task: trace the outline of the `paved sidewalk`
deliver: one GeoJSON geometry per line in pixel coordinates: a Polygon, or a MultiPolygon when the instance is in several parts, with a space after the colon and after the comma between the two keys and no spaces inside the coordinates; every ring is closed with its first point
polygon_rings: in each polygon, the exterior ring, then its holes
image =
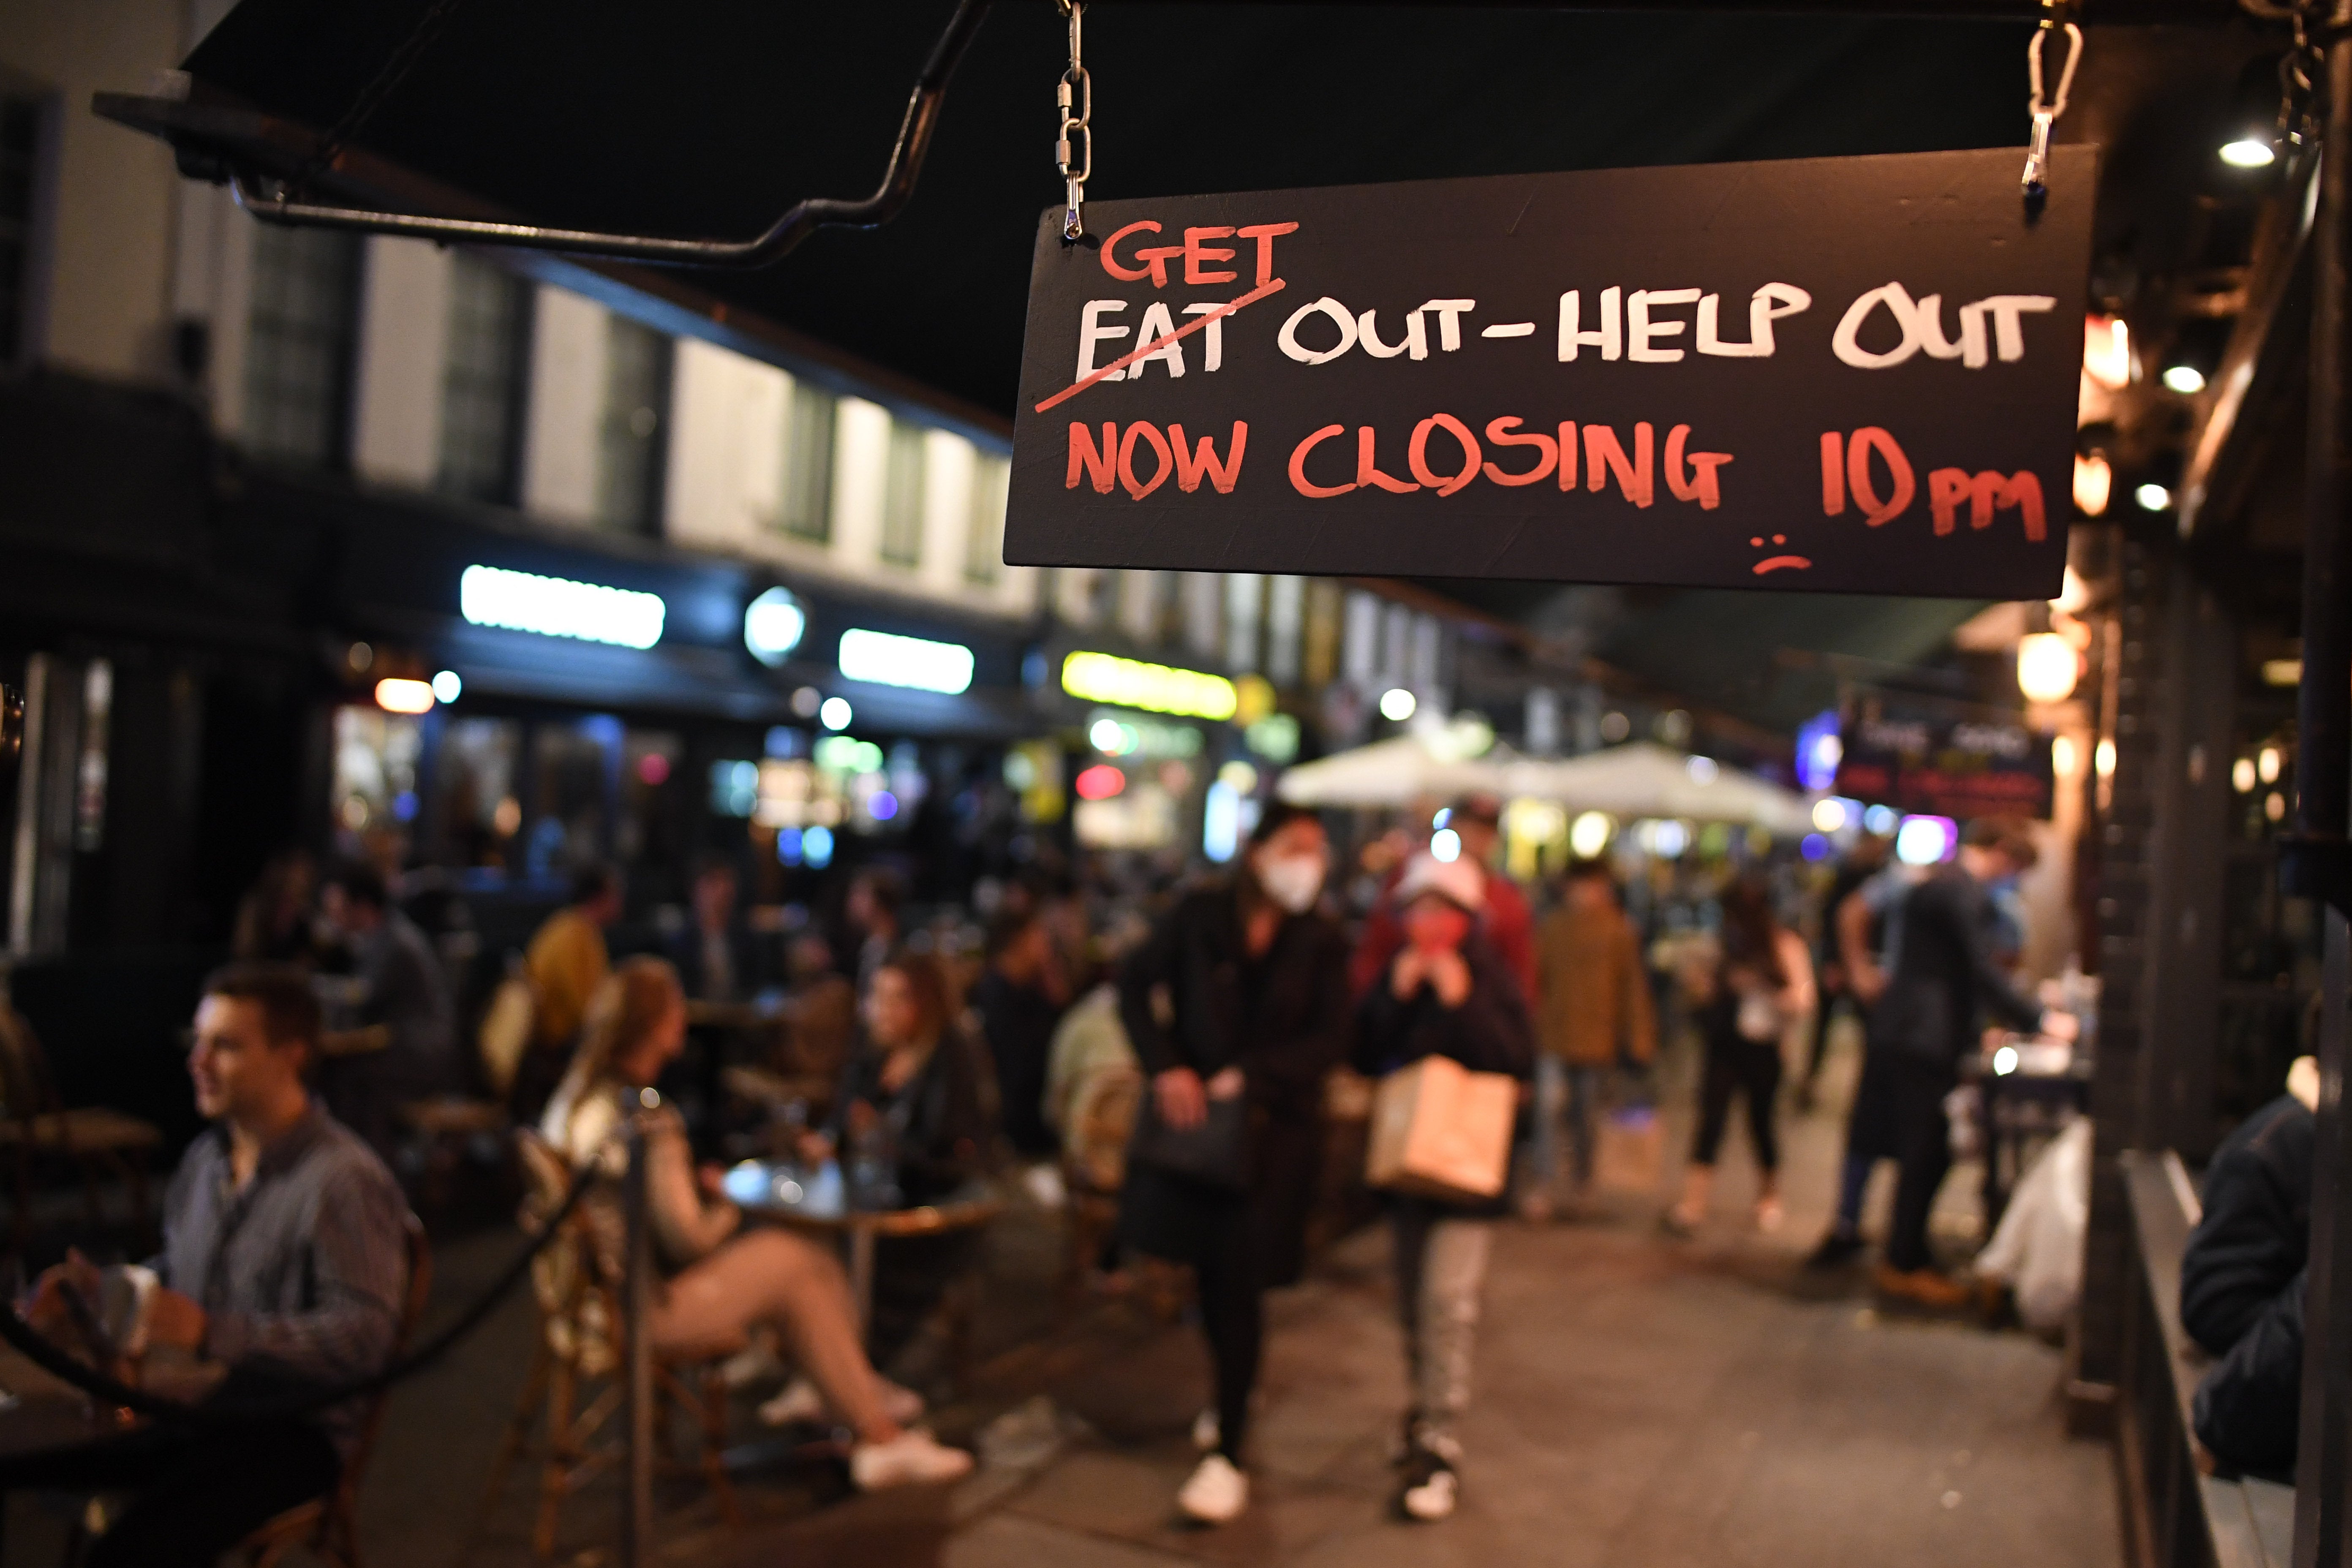
{"type": "MultiPolygon", "coordinates": [[[[1257,1507],[1232,1527],[1195,1531],[1175,1521],[1171,1499],[1193,1458],[1185,1432],[1206,1390],[1206,1360],[1188,1331],[1144,1331],[1107,1351],[1064,1347],[1065,1367],[1035,1380],[1066,1429],[1051,1457],[989,1464],[951,1499],[856,1499],[710,1558],[731,1563],[790,1562],[799,1568],[937,1564],[943,1568],[1134,1568],[1186,1562],[1328,1568],[1518,1564],[1591,1568],[2109,1568],[2122,1560],[2110,1449],[2063,1436],[2059,1351],[2021,1333],[1878,1311],[1860,1273],[1808,1275],[1799,1259],[1824,1222],[1840,1123],[1828,1113],[1786,1117],[1790,1223],[1777,1237],[1759,1237],[1743,1222],[1753,1189],[1742,1144],[1727,1146],[1714,1220],[1692,1242],[1674,1242],[1654,1230],[1655,1202],[1620,1197],[1573,1225],[1502,1226],[1490,1280],[1459,1515],[1433,1528],[1391,1521],[1387,1453],[1405,1398],[1399,1345],[1390,1314],[1385,1232],[1352,1237],[1300,1289],[1276,1296],[1255,1462],[1257,1507]]],[[[1948,1190],[1939,1229],[1969,1228],[1973,1183],[1961,1172],[1948,1190]]],[[[1850,1056],[1826,1098],[1842,1104],[1850,1056]]]]}

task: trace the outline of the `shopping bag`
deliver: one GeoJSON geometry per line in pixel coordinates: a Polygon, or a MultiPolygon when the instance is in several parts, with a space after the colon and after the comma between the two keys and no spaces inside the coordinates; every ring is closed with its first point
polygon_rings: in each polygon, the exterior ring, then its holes
{"type": "Polygon", "coordinates": [[[1367,1163],[1367,1183],[1376,1188],[1462,1202],[1494,1198],[1502,1193],[1507,1178],[1517,1100],[1517,1081],[1507,1075],[1472,1072],[1448,1058],[1428,1057],[1382,1079],[1374,1098],[1367,1163]]]}
{"type": "Polygon", "coordinates": [[[1620,1107],[1601,1119],[1596,1141],[1594,1179],[1599,1189],[1645,1197],[1658,1194],[1662,1184],[1664,1166],[1664,1126],[1654,1106],[1639,1104],[1620,1107]]]}

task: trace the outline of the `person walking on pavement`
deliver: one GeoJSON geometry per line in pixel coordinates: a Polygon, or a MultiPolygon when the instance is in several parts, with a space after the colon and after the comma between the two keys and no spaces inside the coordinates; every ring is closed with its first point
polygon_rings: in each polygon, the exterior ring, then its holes
{"type": "Polygon", "coordinates": [[[1717,1154],[1735,1095],[1744,1095],[1760,1185],[1753,1214],[1758,1228],[1769,1234],[1781,1223],[1775,1112],[1782,1070],[1781,1042],[1788,1026],[1815,1004],[1811,960],[1803,940],[1776,919],[1767,884],[1752,873],[1738,877],[1720,894],[1721,949],[1701,974],[1697,987],[1706,1057],[1700,1118],[1681,1199],[1664,1216],[1665,1228],[1680,1236],[1694,1233],[1706,1215],[1717,1154]]]}
{"type": "Polygon", "coordinates": [[[1262,1350],[1264,1290],[1295,1282],[1302,1269],[1306,1223],[1319,1164],[1324,1079],[1346,1056],[1352,1013],[1345,939],[1337,922],[1318,909],[1329,856],[1322,825],[1307,810],[1277,803],[1265,809],[1238,873],[1183,895],[1123,968],[1120,1015],[1150,1084],[1121,1194],[1120,1237],[1139,1251],[1194,1268],[1201,1321],[1215,1368],[1214,1412],[1195,1426],[1209,1451],[1178,1494],[1178,1507],[1197,1522],[1223,1523],[1246,1510],[1250,1484],[1242,1466],[1262,1350]]]}
{"type": "Polygon", "coordinates": [[[1657,1048],[1654,1008],[1638,933],[1620,906],[1608,864],[1599,858],[1578,858],[1567,868],[1562,901],[1546,918],[1538,932],[1537,1012],[1539,1051],[1536,1064],[1535,1186],[1522,1200],[1522,1213],[1530,1219],[1548,1219],[1559,1175],[1560,1131],[1564,1115],[1575,1187],[1580,1194],[1590,1187],[1593,1175],[1598,1100],[1607,1073],[1622,1060],[1639,1065],[1650,1062],[1657,1048]]]}
{"type": "MultiPolygon", "coordinates": [[[[1899,962],[1902,911],[1906,897],[1926,876],[1922,868],[1889,861],[1832,908],[1830,919],[1853,1003],[1865,1032],[1864,1077],[1867,1080],[1871,1005],[1899,962]]],[[[1890,1102],[1883,1094],[1864,1095],[1858,1090],[1848,1115],[1834,1216],[1830,1231],[1806,1260],[1807,1268],[1826,1270],[1843,1268],[1863,1250],[1862,1214],[1869,1176],[1878,1162],[1899,1156],[1890,1102]]]]}
{"type": "Polygon", "coordinates": [[[1841,945],[1838,914],[1847,899],[1881,872],[1887,859],[1887,839],[1864,831],[1841,861],[1822,899],[1816,954],[1818,1001],[1811,1030],[1810,1046],[1799,1093],[1800,1104],[1809,1109],[1813,1103],[1827,1047],[1828,1036],[1841,1000],[1852,1001],[1858,1011],[1861,1004],[1853,996],[1841,945]]]}
{"type": "MultiPolygon", "coordinates": [[[[1449,809],[1429,848],[1434,858],[1446,858],[1444,835],[1452,834],[1453,858],[1475,868],[1483,881],[1480,930],[1521,988],[1523,1000],[1532,1008],[1538,986],[1533,914],[1522,891],[1494,864],[1501,843],[1500,826],[1501,803],[1492,795],[1467,795],[1449,809]]],[[[1402,865],[1386,882],[1367,921],[1349,972],[1356,995],[1367,994],[1383,977],[1405,941],[1395,890],[1402,873],[1402,865]]]]}
{"type": "Polygon", "coordinates": [[[1935,1268],[1927,1236],[1933,1203],[1951,1161],[1945,1099],[1957,1083],[1959,1060],[1979,1043],[1979,1016],[1987,1013],[2013,1026],[2071,1041],[2077,1030],[2072,1016],[2044,1010],[2018,990],[1993,958],[1994,927],[1987,884],[2032,868],[2038,853],[2021,824],[1985,818],[1971,825],[1954,863],[1941,868],[1904,895],[1891,973],[1866,961],[1856,964],[1852,984],[1870,1009],[1865,1060],[1854,1111],[1856,1124],[1882,1127],[1900,1173],[1885,1258],[1874,1275],[1882,1294],[1922,1305],[1947,1309],[1966,1303],[1969,1291],[1935,1268]]]}
{"type": "MultiPolygon", "coordinates": [[[[1493,947],[1475,929],[1484,882],[1472,866],[1438,860],[1423,853],[1408,861],[1396,891],[1406,942],[1360,1005],[1353,1066],[1367,1077],[1383,1077],[1430,1056],[1445,1056],[1475,1072],[1509,1075],[1526,1086],[1535,1069],[1534,1029],[1517,985],[1493,947]]],[[[1450,1517],[1457,1504],[1461,1452],[1457,1427],[1468,1406],[1474,1343],[1491,1241],[1491,1219],[1506,1212],[1506,1199],[1461,1202],[1413,1194],[1394,1194],[1389,1200],[1399,1315],[1403,1328],[1411,1398],[1397,1508],[1408,1519],[1428,1522],[1450,1517]]]]}

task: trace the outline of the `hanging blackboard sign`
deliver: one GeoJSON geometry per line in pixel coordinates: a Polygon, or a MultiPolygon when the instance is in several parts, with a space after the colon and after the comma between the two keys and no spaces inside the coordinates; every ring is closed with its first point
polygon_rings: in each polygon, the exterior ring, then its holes
{"type": "Polygon", "coordinates": [[[1862,690],[1848,700],[1841,724],[1842,752],[1834,788],[1839,795],[1902,810],[1966,820],[1984,816],[2016,816],[2047,820],[2053,814],[2055,783],[2051,734],[2029,728],[2022,715],[2006,715],[1876,690],[1862,690]]]}
{"type": "Polygon", "coordinates": [[[1088,243],[1065,247],[1056,208],[1040,225],[1034,258],[1004,551],[1015,563],[1769,587],[2000,598],[2046,597],[2059,591],[2064,553],[2096,155],[2090,148],[2057,150],[2046,209],[2030,222],[2018,191],[2018,149],[1500,177],[1088,204],[1088,243]]]}

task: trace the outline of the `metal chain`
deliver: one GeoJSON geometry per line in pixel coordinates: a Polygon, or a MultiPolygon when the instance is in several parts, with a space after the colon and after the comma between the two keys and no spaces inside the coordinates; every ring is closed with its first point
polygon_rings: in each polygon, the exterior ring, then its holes
{"type": "Polygon", "coordinates": [[[1077,242],[1084,235],[1082,213],[1085,185],[1092,170],[1091,80],[1082,63],[1082,33],[1084,0],[1061,0],[1061,8],[1068,22],[1069,62],[1056,87],[1059,124],[1055,150],[1055,168],[1066,181],[1066,208],[1063,234],[1065,243],[1077,242]],[[1083,137],[1083,158],[1073,146],[1073,136],[1083,137]]]}
{"type": "Polygon", "coordinates": [[[2319,42],[2311,36],[2310,24],[2318,6],[2306,1],[2289,9],[2294,38],[2291,48],[2281,58],[2279,68],[2281,99],[2273,138],[2274,146],[2283,157],[2291,157],[2316,146],[2323,112],[2320,86],[2325,79],[2325,54],[2319,42]]]}
{"type": "Polygon", "coordinates": [[[327,171],[420,59],[458,8],[463,0],[433,0],[403,42],[395,48],[292,176],[279,190],[281,203],[306,192],[316,177],[327,171]]]}
{"type": "Polygon", "coordinates": [[[2032,122],[2028,155],[2020,184],[2028,203],[2039,203],[2047,197],[2046,178],[2051,132],[2055,120],[2063,113],[2082,52],[2083,37],[2079,26],[2067,17],[2068,5],[2061,0],[2044,0],[2044,13],[2029,42],[2027,53],[2031,90],[2029,109],[2032,122]],[[2054,95],[2045,101],[2042,55],[2043,40],[2050,33],[2063,28],[2069,47],[2054,95]]]}

